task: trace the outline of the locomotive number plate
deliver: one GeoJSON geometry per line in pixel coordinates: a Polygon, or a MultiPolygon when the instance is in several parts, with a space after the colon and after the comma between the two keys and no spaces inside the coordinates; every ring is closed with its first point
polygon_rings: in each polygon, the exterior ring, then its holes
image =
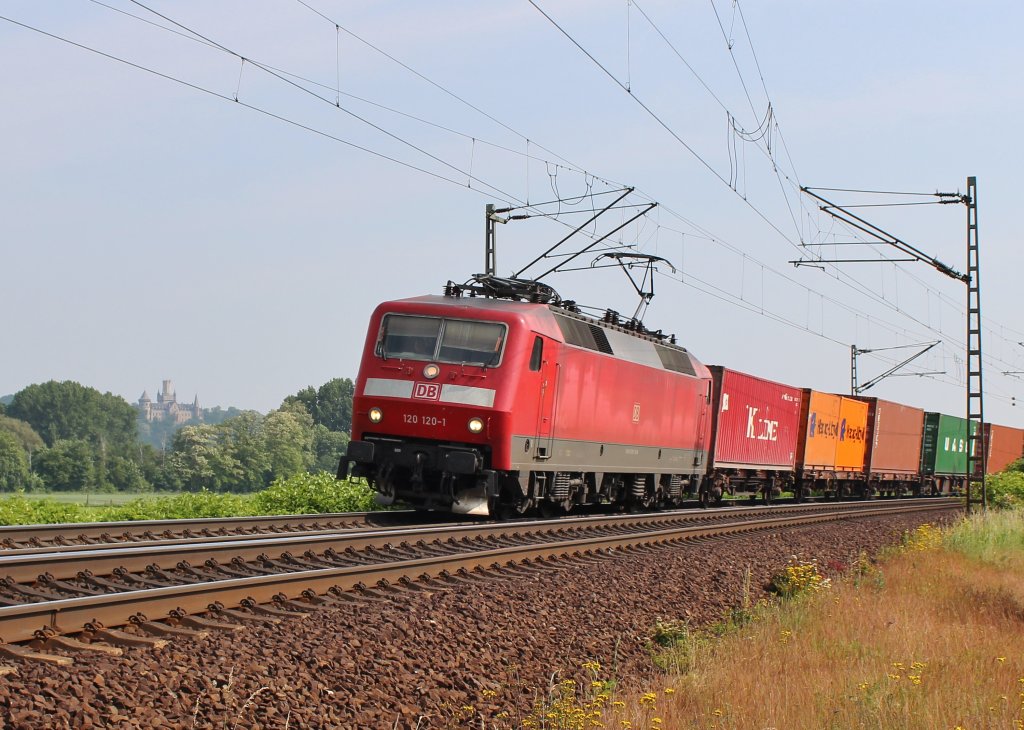
{"type": "Polygon", "coordinates": [[[409,414],[404,414],[403,419],[405,424],[417,425],[421,425],[429,427],[442,427],[446,426],[446,418],[431,415],[409,414]]]}

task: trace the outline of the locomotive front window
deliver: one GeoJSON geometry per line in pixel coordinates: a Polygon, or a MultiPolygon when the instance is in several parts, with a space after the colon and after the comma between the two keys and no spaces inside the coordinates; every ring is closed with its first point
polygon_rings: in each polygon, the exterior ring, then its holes
{"type": "Polygon", "coordinates": [[[500,362],[505,336],[505,325],[498,323],[388,314],[384,319],[377,345],[377,353],[380,357],[477,365],[485,367],[494,367],[500,362]]]}
{"type": "Polygon", "coordinates": [[[380,355],[386,358],[392,358],[422,360],[433,360],[436,349],[442,322],[439,318],[389,315],[384,318],[378,347],[380,355]]]}
{"type": "Polygon", "coordinates": [[[442,362],[473,364],[488,367],[496,366],[500,361],[505,329],[502,324],[473,321],[445,320],[444,327],[438,358],[442,362]]]}

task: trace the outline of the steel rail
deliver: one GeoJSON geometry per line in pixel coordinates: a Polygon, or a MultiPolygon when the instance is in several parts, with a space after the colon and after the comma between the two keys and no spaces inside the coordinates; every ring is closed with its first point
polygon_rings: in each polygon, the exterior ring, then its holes
{"type": "MultiPolygon", "coordinates": [[[[810,513],[841,510],[886,510],[891,503],[886,502],[842,503],[694,510],[628,515],[605,515],[567,519],[437,525],[380,529],[333,530],[267,535],[160,540],[119,545],[66,546],[55,549],[45,548],[0,551],[0,576],[18,583],[30,583],[45,573],[51,580],[74,580],[83,570],[99,577],[109,576],[118,568],[133,574],[143,572],[152,564],[170,570],[183,561],[197,566],[211,560],[227,562],[237,558],[247,562],[255,561],[266,555],[276,558],[287,552],[292,553],[377,549],[423,542],[452,544],[465,540],[519,536],[525,534],[554,533],[601,528],[639,530],[651,525],[698,521],[715,521],[735,517],[753,517],[782,512],[810,513]]],[[[958,500],[933,498],[899,503],[909,506],[920,504],[958,504],[958,500]]]]}
{"type": "MultiPolygon", "coordinates": [[[[248,603],[267,604],[280,597],[292,600],[333,590],[351,590],[362,586],[411,580],[431,581],[454,571],[473,571],[569,556],[602,554],[632,547],[670,543],[701,537],[732,535],[883,515],[949,510],[958,506],[958,502],[930,500],[926,505],[889,505],[887,509],[845,509],[813,513],[799,512],[761,519],[706,525],[688,525],[627,535],[605,535],[520,546],[490,548],[451,555],[425,557],[378,564],[327,568],[148,589],[12,606],[0,607],[0,639],[11,643],[31,640],[45,626],[59,633],[76,632],[89,623],[99,623],[107,627],[127,624],[141,613],[151,619],[162,619],[179,614],[197,614],[223,607],[234,608],[248,603]]],[[[428,591],[431,583],[422,583],[428,591]]]]}
{"type": "MultiPolygon", "coordinates": [[[[412,521],[419,513],[413,510],[394,511],[231,517],[164,520],[152,520],[0,526],[0,554],[4,553],[3,544],[26,544],[33,540],[43,542],[63,539],[80,540],[104,540],[112,542],[132,540],[133,536],[150,532],[161,534],[168,532],[182,535],[186,532],[201,533],[205,530],[248,532],[267,532],[276,529],[316,529],[325,525],[336,525],[340,523],[366,523],[375,520],[412,521]]],[[[434,515],[431,519],[437,520],[438,516],[434,515]]]]}

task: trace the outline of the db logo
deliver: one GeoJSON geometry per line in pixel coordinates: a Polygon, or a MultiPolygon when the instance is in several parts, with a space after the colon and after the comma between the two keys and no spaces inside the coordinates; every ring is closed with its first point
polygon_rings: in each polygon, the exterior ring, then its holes
{"type": "Polygon", "coordinates": [[[638,403],[633,404],[632,420],[634,423],[638,423],[640,419],[640,404],[638,403]]]}
{"type": "Polygon", "coordinates": [[[439,400],[441,388],[441,385],[437,383],[426,383],[418,382],[414,384],[412,398],[431,400],[439,400]]]}

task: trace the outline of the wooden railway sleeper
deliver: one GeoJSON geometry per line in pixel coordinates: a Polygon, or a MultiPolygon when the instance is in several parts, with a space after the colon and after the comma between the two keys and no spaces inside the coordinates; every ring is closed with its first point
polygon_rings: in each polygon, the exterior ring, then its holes
{"type": "Polygon", "coordinates": [[[524,578],[531,577],[536,574],[531,571],[529,572],[521,570],[519,566],[510,563],[503,565],[495,563],[490,567],[496,574],[508,577],[517,578],[524,578]]]}
{"type": "Polygon", "coordinates": [[[349,567],[363,564],[338,553],[332,548],[328,548],[324,551],[322,556],[318,556],[311,551],[306,551],[311,555],[315,556],[320,566],[324,565],[342,567],[349,567]]]}
{"type": "Polygon", "coordinates": [[[86,587],[68,581],[55,579],[51,574],[46,573],[39,576],[38,581],[46,586],[56,588],[74,594],[90,596],[96,596],[107,595],[108,591],[86,587]]]}
{"type": "Polygon", "coordinates": [[[273,616],[263,615],[258,615],[254,613],[249,613],[235,609],[226,608],[221,602],[215,602],[208,605],[208,610],[215,615],[222,616],[233,619],[237,622],[247,623],[264,623],[277,624],[281,622],[281,619],[273,616]]]}
{"type": "Polygon", "coordinates": [[[437,580],[445,584],[460,586],[473,586],[477,585],[477,581],[465,579],[461,576],[452,574],[446,570],[442,570],[437,580]]]}
{"type": "Polygon", "coordinates": [[[304,589],[301,594],[304,599],[312,606],[317,607],[340,607],[349,602],[341,600],[335,596],[327,595],[319,595],[312,589],[304,589]]]}
{"type": "Polygon", "coordinates": [[[112,570],[112,575],[129,586],[133,588],[136,584],[143,587],[166,587],[174,584],[159,580],[156,580],[131,573],[123,567],[119,567],[112,570]]]}
{"type": "Polygon", "coordinates": [[[259,575],[270,575],[279,574],[281,571],[269,566],[263,564],[259,561],[253,562],[247,562],[240,557],[236,556],[230,560],[232,566],[240,571],[248,571],[240,577],[259,575]]]}
{"type": "Polygon", "coordinates": [[[30,661],[54,664],[62,666],[69,666],[74,663],[73,659],[67,656],[43,653],[21,646],[4,644],[0,643],[0,657],[26,660],[30,661]]]}
{"type": "Polygon", "coordinates": [[[428,586],[423,583],[422,578],[415,581],[406,576],[402,576],[398,581],[403,587],[412,592],[431,593],[432,591],[428,586]]]}
{"type": "MultiPolygon", "coordinates": [[[[204,566],[218,573],[234,578],[247,578],[251,577],[255,574],[248,570],[239,570],[234,562],[238,557],[232,559],[230,566],[220,564],[216,559],[210,558],[204,561],[204,566]]],[[[244,562],[241,563],[244,567],[244,562]]]]}
{"type": "Polygon", "coordinates": [[[0,579],[0,586],[12,593],[25,595],[35,598],[40,598],[49,601],[61,600],[67,597],[62,595],[30,586],[19,584],[9,577],[0,579]]]}
{"type": "Polygon", "coordinates": [[[293,558],[291,555],[286,553],[288,559],[272,559],[267,554],[262,554],[257,557],[257,562],[262,568],[277,574],[291,572],[297,569],[317,569],[323,567],[313,565],[293,558]]]}
{"type": "Polygon", "coordinates": [[[358,565],[368,565],[377,562],[366,558],[352,547],[347,547],[344,552],[343,559],[352,561],[358,565]]]}
{"type": "Polygon", "coordinates": [[[295,614],[311,613],[317,610],[315,606],[308,602],[304,602],[296,600],[290,599],[283,593],[273,595],[272,599],[276,605],[281,606],[282,608],[295,614]]]}
{"type": "Polygon", "coordinates": [[[112,656],[120,656],[124,653],[120,648],[100,643],[87,643],[71,637],[60,634],[57,629],[47,626],[34,632],[36,638],[28,644],[29,648],[38,651],[54,648],[72,652],[89,652],[100,653],[112,656]]]}
{"type": "Polygon", "coordinates": [[[193,566],[188,561],[182,560],[177,563],[175,567],[183,573],[192,577],[198,578],[200,582],[206,582],[224,579],[222,575],[218,575],[216,572],[193,566]]]}
{"type": "Polygon", "coordinates": [[[257,602],[251,598],[245,598],[240,602],[241,606],[259,616],[263,616],[278,619],[295,618],[301,615],[300,613],[267,606],[257,602]]]}
{"type": "Polygon", "coordinates": [[[150,564],[146,569],[146,573],[157,578],[165,582],[165,586],[171,586],[185,584],[195,584],[202,583],[207,581],[201,578],[196,578],[190,575],[184,574],[175,575],[163,570],[154,564],[150,564]]]}
{"type": "Polygon", "coordinates": [[[406,594],[411,592],[403,586],[392,584],[388,579],[379,579],[373,589],[385,595],[406,594]]]}
{"type": "Polygon", "coordinates": [[[170,611],[168,621],[171,626],[177,627],[178,625],[193,629],[200,631],[213,631],[232,632],[240,630],[245,627],[239,624],[223,622],[201,617],[189,615],[182,609],[178,608],[170,611]]]}
{"type": "Polygon", "coordinates": [[[84,583],[90,584],[102,588],[113,589],[118,592],[123,592],[127,590],[131,590],[131,587],[121,582],[113,581],[93,575],[89,569],[77,572],[77,578],[84,583]]]}
{"type": "Polygon", "coordinates": [[[378,589],[367,587],[363,582],[358,582],[352,588],[353,592],[360,598],[366,598],[370,600],[375,600],[379,602],[389,602],[387,594],[381,593],[378,589]]]}
{"type": "Polygon", "coordinates": [[[174,637],[203,638],[209,635],[209,631],[192,629],[149,620],[143,613],[137,613],[129,618],[129,622],[145,633],[160,637],[169,636],[174,637]]]}
{"type": "Polygon", "coordinates": [[[140,647],[149,648],[160,648],[167,645],[168,640],[134,635],[119,630],[105,628],[101,622],[94,620],[85,624],[82,635],[92,640],[100,640],[116,646],[140,647]]]}
{"type": "Polygon", "coordinates": [[[309,559],[307,555],[305,559],[296,557],[291,553],[286,551],[280,555],[276,561],[271,559],[264,554],[259,557],[267,559],[263,562],[273,563],[276,566],[282,567],[286,570],[290,571],[296,568],[303,569],[321,569],[334,564],[317,558],[313,552],[314,559],[309,559]]]}
{"type": "MultiPolygon", "coordinates": [[[[331,598],[346,604],[361,603],[388,603],[387,598],[379,598],[359,593],[355,590],[349,591],[344,591],[336,586],[333,586],[327,590],[330,595],[324,598],[331,598]]],[[[359,583],[358,586],[366,587],[359,583]]]]}
{"type": "Polygon", "coordinates": [[[439,556],[451,554],[442,544],[440,544],[435,542],[429,543],[423,540],[418,540],[413,547],[423,555],[428,556],[439,556]]]}

